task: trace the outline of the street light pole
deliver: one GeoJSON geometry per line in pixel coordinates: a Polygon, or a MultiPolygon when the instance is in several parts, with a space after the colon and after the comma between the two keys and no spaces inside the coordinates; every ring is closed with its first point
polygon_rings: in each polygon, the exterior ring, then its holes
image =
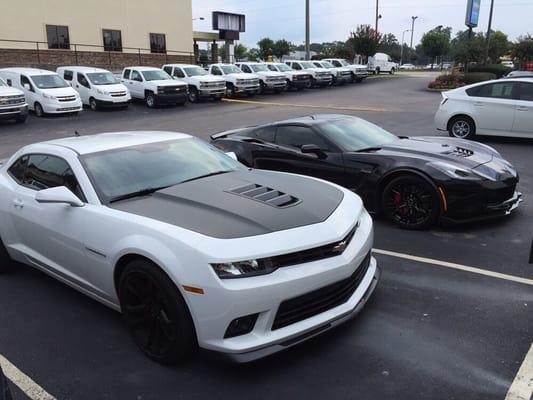
{"type": "Polygon", "coordinates": [[[405,33],[411,31],[408,29],[406,30],[404,30],[402,34],[401,51],[400,67],[402,64],[403,66],[403,61],[404,43],[404,37],[405,33]]]}
{"type": "Polygon", "coordinates": [[[410,47],[412,50],[413,46],[413,40],[414,30],[414,26],[415,20],[419,17],[417,16],[412,16],[412,23],[411,34],[410,47]]]}
{"type": "MultiPolygon", "coordinates": [[[[488,27],[486,37],[486,45],[485,62],[489,61],[488,60],[489,54],[490,40],[492,23],[493,13],[494,4],[494,0],[491,0],[491,3],[489,16],[488,27]]],[[[491,61],[495,62],[495,59],[491,61]]]]}
{"type": "Polygon", "coordinates": [[[379,15],[379,0],[376,0],[376,4],[375,27],[376,34],[378,33],[378,29],[379,15]]]}
{"type": "Polygon", "coordinates": [[[310,0],[306,0],[306,40],[305,44],[306,60],[310,60],[310,8],[310,0]]]}

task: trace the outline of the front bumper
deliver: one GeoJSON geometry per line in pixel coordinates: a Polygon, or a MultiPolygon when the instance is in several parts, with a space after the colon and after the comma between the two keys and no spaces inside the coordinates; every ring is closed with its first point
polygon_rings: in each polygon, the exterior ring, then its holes
{"type": "Polygon", "coordinates": [[[0,120],[6,120],[15,119],[21,117],[22,117],[28,114],[28,107],[25,103],[24,105],[20,105],[0,108],[0,120]]]}
{"type": "Polygon", "coordinates": [[[332,78],[330,74],[328,77],[319,77],[315,78],[314,83],[317,86],[322,87],[331,85],[332,81],[332,78]]]}
{"type": "Polygon", "coordinates": [[[131,102],[131,98],[122,98],[124,99],[113,100],[109,100],[95,99],[96,103],[98,107],[107,108],[111,108],[118,107],[116,108],[124,107],[130,104],[131,102]]]}
{"type": "Polygon", "coordinates": [[[218,88],[200,89],[199,92],[199,96],[202,98],[209,98],[222,97],[226,94],[226,90],[225,85],[224,87],[218,88]]]}
{"type": "Polygon", "coordinates": [[[159,94],[155,95],[155,99],[157,104],[164,105],[172,104],[185,103],[187,99],[187,93],[188,92],[184,91],[179,93],[173,94],[159,94]]]}
{"type": "Polygon", "coordinates": [[[294,80],[289,81],[289,87],[298,89],[299,88],[305,88],[309,87],[310,83],[310,79],[294,80]]]}
{"type": "Polygon", "coordinates": [[[285,81],[280,81],[272,82],[266,81],[265,83],[265,87],[270,90],[285,90],[287,85],[285,81]]]}
{"type": "Polygon", "coordinates": [[[78,112],[82,111],[83,107],[81,100],[77,99],[79,100],[64,102],[45,103],[41,103],[45,113],[55,114],[68,113],[78,112]]]}
{"type": "Polygon", "coordinates": [[[260,85],[258,84],[256,85],[244,85],[246,86],[236,85],[234,86],[236,94],[237,93],[255,93],[259,91],[260,89],[260,85]]]}

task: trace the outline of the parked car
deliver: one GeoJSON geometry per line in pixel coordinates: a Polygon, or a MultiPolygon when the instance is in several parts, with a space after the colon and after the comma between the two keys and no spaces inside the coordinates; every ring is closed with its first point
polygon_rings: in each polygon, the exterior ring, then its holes
{"type": "Polygon", "coordinates": [[[303,71],[307,72],[311,74],[311,87],[323,87],[331,85],[332,81],[332,77],[331,73],[327,70],[321,67],[317,67],[310,61],[294,61],[288,60],[284,63],[290,67],[298,71],[303,71]]]}
{"type": "Polygon", "coordinates": [[[352,73],[350,69],[346,67],[336,67],[332,64],[326,61],[322,60],[323,61],[313,61],[314,65],[319,68],[323,68],[327,70],[331,73],[332,77],[332,85],[342,85],[352,81],[352,73]]]}
{"type": "Polygon", "coordinates": [[[505,78],[533,78],[533,71],[512,71],[506,75],[505,78]]]}
{"type": "Polygon", "coordinates": [[[303,71],[297,71],[293,69],[284,63],[272,62],[265,63],[270,71],[277,72],[284,74],[287,84],[287,89],[293,89],[302,90],[310,87],[312,75],[310,73],[303,71]]]}
{"type": "Polygon", "coordinates": [[[21,90],[11,87],[4,80],[0,78],[0,120],[14,120],[18,123],[22,123],[26,121],[28,113],[28,106],[26,102],[24,94],[21,90]]]}
{"type": "Polygon", "coordinates": [[[82,110],[82,103],[79,94],[72,88],[57,73],[46,70],[30,68],[5,68],[0,70],[0,77],[7,82],[9,86],[19,89],[24,93],[29,110],[34,111],[37,116],[41,117],[47,114],[61,114],[65,113],[76,114],[82,110]]]}
{"type": "Polygon", "coordinates": [[[260,81],[260,90],[263,94],[267,91],[271,91],[275,93],[279,93],[287,88],[286,78],[284,74],[272,71],[263,63],[251,62],[239,63],[234,64],[244,73],[258,76],[260,81]]]}
{"type": "Polygon", "coordinates": [[[406,63],[407,64],[402,64],[399,68],[399,69],[404,70],[412,70],[416,69],[416,66],[412,64],[406,63]]]}
{"type": "Polygon", "coordinates": [[[185,134],[152,131],[113,133],[60,139],[26,146],[11,157],[0,171],[0,271],[6,270],[16,260],[41,270],[122,314],[135,342],[146,355],[157,362],[170,364],[183,360],[198,347],[223,353],[237,361],[250,361],[290,347],[348,320],[359,312],[377,284],[379,270],[371,253],[373,241],[373,223],[360,198],[350,191],[327,182],[296,175],[249,169],[205,142],[185,134]]]}
{"type": "Polygon", "coordinates": [[[122,75],[122,81],[130,91],[132,98],[145,101],[147,106],[151,108],[161,105],[185,105],[188,95],[187,83],[175,80],[162,69],[151,67],[137,66],[139,67],[130,67],[124,68],[122,75]]]}
{"type": "Polygon", "coordinates": [[[501,63],[502,65],[507,67],[515,69],[514,68],[515,66],[513,61],[502,61],[501,63]]]}
{"type": "Polygon", "coordinates": [[[324,59],[323,61],[329,62],[335,67],[345,67],[350,69],[352,73],[352,82],[361,82],[368,77],[368,66],[359,64],[352,64],[347,61],[343,59],[324,59]]]}
{"type": "Polygon", "coordinates": [[[127,107],[131,100],[131,96],[129,91],[114,74],[104,69],[90,67],[74,66],[65,66],[57,68],[56,73],[66,81],[79,93],[82,103],[89,106],[94,111],[100,108],[115,107],[123,108],[127,107]]]}
{"type": "Polygon", "coordinates": [[[384,53],[376,53],[375,55],[368,58],[368,70],[375,74],[379,74],[382,72],[387,72],[393,75],[398,68],[398,64],[392,61],[391,57],[384,53]]]}
{"type": "Polygon", "coordinates": [[[220,100],[226,93],[226,81],[220,77],[215,76],[210,74],[200,67],[196,65],[188,64],[168,64],[163,66],[163,70],[175,79],[180,80],[188,84],[189,102],[195,103],[203,99],[209,99],[220,100]]]}
{"type": "Polygon", "coordinates": [[[4,375],[1,366],[0,368],[0,400],[12,400],[12,398],[11,394],[7,380],[4,375]]]}
{"type": "Polygon", "coordinates": [[[208,70],[211,74],[222,77],[226,83],[226,92],[228,97],[232,98],[238,95],[244,94],[252,97],[260,91],[260,80],[258,76],[254,74],[245,74],[236,66],[232,64],[224,64],[220,63],[210,65],[208,70]]]}
{"type": "Polygon", "coordinates": [[[402,228],[415,229],[428,228],[439,221],[452,223],[505,215],[517,207],[521,200],[521,194],[516,191],[519,178],[514,167],[489,146],[459,139],[435,137],[398,137],[365,120],[345,115],[315,115],[220,133],[212,136],[213,144],[226,152],[234,152],[242,163],[249,167],[303,174],[330,181],[345,187],[361,196],[367,209],[381,214],[402,228]]]}
{"type": "Polygon", "coordinates": [[[442,100],[435,116],[435,123],[438,130],[448,131],[450,136],[467,139],[471,139],[476,135],[504,136],[528,138],[533,138],[533,78],[513,78],[509,79],[487,81],[444,92],[442,96],[442,100]]]}

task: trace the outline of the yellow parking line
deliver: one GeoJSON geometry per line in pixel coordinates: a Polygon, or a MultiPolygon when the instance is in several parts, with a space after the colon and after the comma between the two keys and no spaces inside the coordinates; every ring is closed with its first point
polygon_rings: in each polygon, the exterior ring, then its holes
{"type": "Polygon", "coordinates": [[[341,111],[358,111],[381,112],[387,112],[388,110],[383,108],[361,107],[345,107],[326,105],[315,105],[301,104],[287,103],[269,102],[248,100],[234,99],[223,99],[221,100],[229,103],[233,103],[250,104],[264,106],[292,107],[300,108],[323,109],[327,109],[341,111]]]}
{"type": "Polygon", "coordinates": [[[378,249],[373,249],[373,253],[399,258],[405,259],[427,264],[440,266],[444,267],[468,272],[514,282],[533,286],[533,280],[517,276],[505,274],[483,269],[459,264],[445,261],[438,260],[390,251],[378,249]]]}

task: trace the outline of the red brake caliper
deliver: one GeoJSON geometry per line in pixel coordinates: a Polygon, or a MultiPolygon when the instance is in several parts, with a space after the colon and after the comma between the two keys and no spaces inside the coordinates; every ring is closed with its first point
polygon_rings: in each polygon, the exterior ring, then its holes
{"type": "Polygon", "coordinates": [[[393,200],[398,212],[402,215],[404,215],[405,211],[405,208],[400,208],[401,202],[401,193],[399,192],[394,192],[394,198],[393,200]]]}

